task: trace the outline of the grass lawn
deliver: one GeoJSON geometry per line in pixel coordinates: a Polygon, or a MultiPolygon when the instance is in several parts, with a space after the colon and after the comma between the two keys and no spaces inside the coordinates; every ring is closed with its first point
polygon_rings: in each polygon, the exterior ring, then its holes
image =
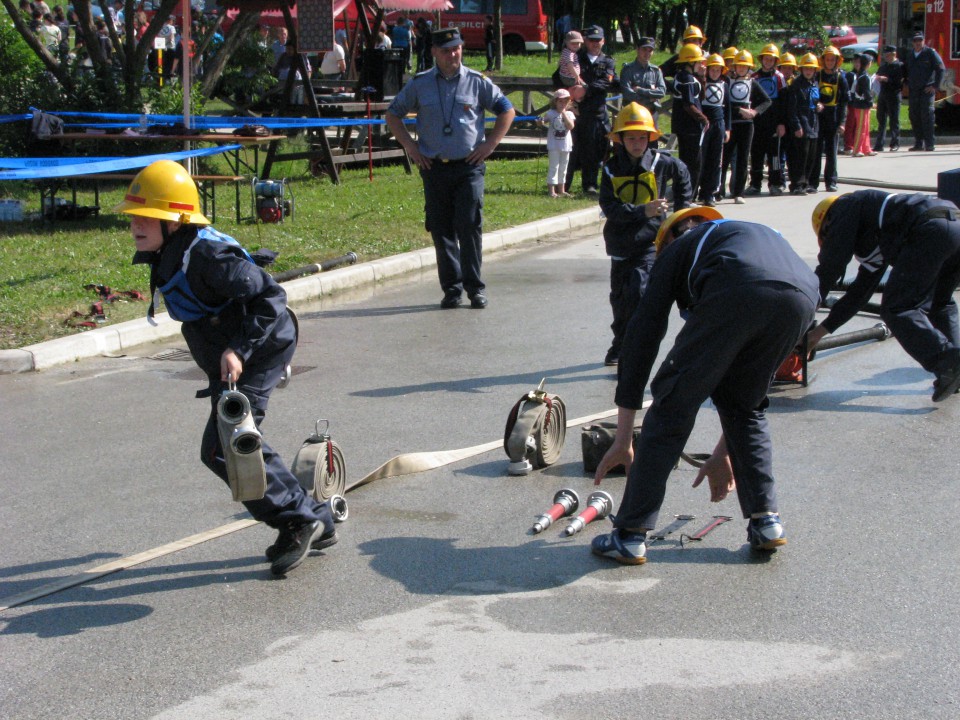
{"type": "MultiPolygon", "coordinates": [[[[277,164],[272,176],[291,178],[296,217],[281,225],[236,224],[234,193],[230,187],[219,187],[217,228],[235,237],[250,250],[265,247],[281,253],[273,270],[280,271],[327,259],[353,250],[363,261],[431,245],[424,228],[422,186],[417,172],[408,177],[400,166],[376,168],[373,183],[367,179],[367,170],[343,170],[341,185],[308,175],[305,161],[277,164]]],[[[13,348],[76,332],[65,322],[75,310],[86,313],[96,296],[83,285],[100,284],[119,290],[149,291],[147,269],[129,265],[133,250],[126,219],[104,211],[100,218],[46,225],[36,220],[0,226],[0,349],[13,348]]],[[[546,152],[540,159],[489,161],[485,205],[485,230],[496,230],[564,212],[597,205],[587,198],[557,201],[545,195],[546,152]]],[[[548,77],[556,66],[557,54],[549,62],[545,53],[505,57],[503,69],[494,76],[548,77]]],[[[146,308],[143,302],[119,302],[106,306],[107,324],[141,316],[146,308]]],[[[31,183],[6,184],[4,194],[25,200],[27,212],[38,212],[38,193],[31,183]]],[[[118,202],[126,187],[118,184],[101,193],[101,207],[108,209],[118,202]]],[[[204,172],[226,173],[223,161],[215,158],[203,162],[204,172]]],[[[616,53],[617,68],[636,57],[634,50],[616,53]]],[[[486,63],[482,55],[468,54],[464,64],[476,68],[486,63]]],[[[240,197],[243,214],[249,214],[250,191],[243,187],[240,197]]],[[[92,192],[78,194],[78,205],[93,205],[92,192]]],[[[661,130],[669,132],[669,112],[661,116],[661,130]]],[[[904,104],[901,127],[909,128],[904,104]]],[[[653,62],[662,62],[667,54],[656,54],[653,62]]],[[[520,96],[512,98],[519,106],[520,96]]]]}

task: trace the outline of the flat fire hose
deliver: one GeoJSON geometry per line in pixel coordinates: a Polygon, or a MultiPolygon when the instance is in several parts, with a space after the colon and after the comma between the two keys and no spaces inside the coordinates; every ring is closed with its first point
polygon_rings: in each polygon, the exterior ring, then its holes
{"type": "MultiPolygon", "coordinates": [[[[260,524],[255,519],[248,518],[229,523],[146,551],[93,567],[81,572],[15,595],[0,599],[0,612],[56,593],[200,544],[260,524]]],[[[502,445],[501,439],[483,444],[449,451],[407,453],[396,456],[345,488],[348,492],[377,480],[408,475],[434,469],[490,451],[502,445]]],[[[616,414],[615,408],[568,421],[566,427],[573,427],[589,423],[616,414]]],[[[646,400],[641,409],[649,408],[652,401],[646,400]]]]}
{"type": "Polygon", "coordinates": [[[507,471],[512,475],[526,475],[530,470],[549,466],[558,460],[565,440],[566,416],[565,404],[559,396],[544,391],[545,378],[537,388],[521,397],[509,412],[504,435],[504,448],[511,461],[507,471]]]}
{"type": "Polygon", "coordinates": [[[319,502],[324,502],[337,495],[342,496],[346,490],[346,467],[342,450],[329,434],[329,421],[322,419],[317,420],[315,433],[306,439],[291,464],[291,471],[297,478],[304,491],[319,502]],[[328,423],[321,432],[320,423],[328,423]]]}

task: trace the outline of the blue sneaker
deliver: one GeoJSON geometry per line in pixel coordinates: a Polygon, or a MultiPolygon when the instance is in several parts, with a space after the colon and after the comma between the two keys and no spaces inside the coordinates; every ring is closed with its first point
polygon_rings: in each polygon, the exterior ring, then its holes
{"type": "Polygon", "coordinates": [[[750,519],[748,525],[748,540],[752,550],[765,551],[773,551],[787,543],[779,515],[774,514],[764,517],[750,519]]]}
{"type": "Polygon", "coordinates": [[[611,533],[595,537],[590,544],[593,554],[604,557],[610,558],[622,564],[631,565],[640,565],[646,562],[645,552],[646,548],[645,543],[646,533],[632,533],[615,528],[611,533]]]}

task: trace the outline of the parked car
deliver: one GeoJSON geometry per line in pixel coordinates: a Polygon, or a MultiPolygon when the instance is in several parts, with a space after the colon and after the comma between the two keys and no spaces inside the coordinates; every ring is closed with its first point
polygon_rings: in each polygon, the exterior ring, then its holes
{"type": "Polygon", "coordinates": [[[860,53],[866,53],[872,55],[875,62],[879,56],[878,47],[878,43],[874,42],[870,43],[857,43],[845,46],[841,48],[841,53],[844,61],[848,61],[852,60],[853,56],[860,53]]]}
{"type": "MultiPolygon", "coordinates": [[[[835,47],[841,48],[858,43],[858,38],[854,30],[848,26],[824,26],[828,42],[835,47]]],[[[800,36],[793,36],[785,43],[783,51],[794,53],[804,53],[818,48],[822,44],[819,38],[800,36]]]]}

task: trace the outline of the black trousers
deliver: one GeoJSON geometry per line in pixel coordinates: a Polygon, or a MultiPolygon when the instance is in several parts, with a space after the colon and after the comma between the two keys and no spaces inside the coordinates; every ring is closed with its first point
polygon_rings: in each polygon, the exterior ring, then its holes
{"type": "Polygon", "coordinates": [[[610,277],[611,290],[609,297],[614,319],[611,326],[613,337],[610,350],[612,355],[619,357],[623,337],[628,323],[634,312],[645,290],[656,255],[655,247],[651,244],[646,253],[622,260],[612,259],[610,277]]]}
{"type": "Polygon", "coordinates": [[[435,247],[440,285],[445,293],[466,291],[470,297],[485,288],[481,276],[482,254],[482,212],[484,193],[485,164],[473,165],[462,161],[446,163],[434,159],[429,170],[419,170],[424,184],[426,227],[432,236],[435,247]]]}
{"type": "Polygon", "coordinates": [[[936,373],[944,369],[960,347],[960,326],[958,322],[958,309],[953,297],[954,292],[960,284],[960,222],[943,219],[932,219],[911,228],[910,237],[895,260],[882,297],[881,316],[905,351],[929,372],[936,373]]]}
{"type": "Polygon", "coordinates": [[[692,192],[696,193],[699,186],[702,162],[703,131],[694,133],[677,133],[678,147],[678,157],[687,167],[690,178],[692,192]]]}
{"type": "Polygon", "coordinates": [[[902,101],[900,93],[881,92],[877,97],[876,116],[878,130],[876,139],[873,148],[877,152],[882,151],[885,142],[887,125],[889,120],[890,140],[890,149],[898,148],[900,144],[900,113],[902,101]]]}
{"type": "Polygon", "coordinates": [[[925,93],[922,89],[915,91],[911,89],[908,99],[909,118],[914,135],[914,145],[931,151],[935,146],[935,139],[934,135],[935,127],[934,95],[925,93]]]}
{"type": "Polygon", "coordinates": [[[819,161],[819,139],[804,137],[800,138],[792,137],[787,145],[788,155],[788,166],[791,191],[795,189],[804,189],[808,187],[815,187],[818,181],[817,172],[819,161]]]}
{"type": "Polygon", "coordinates": [[[730,141],[724,145],[723,166],[723,172],[724,178],[732,164],[732,171],[729,188],[731,197],[741,197],[746,186],[749,164],[748,160],[750,153],[754,130],[754,122],[732,122],[730,141]]]}
{"type": "MultiPolygon", "coordinates": [[[[267,486],[265,496],[259,500],[242,502],[253,518],[275,528],[290,523],[322,521],[327,531],[333,528],[333,520],[327,503],[319,503],[304,492],[295,476],[291,473],[278,454],[264,440],[262,450],[266,471],[267,486]]],[[[237,387],[249,400],[256,425],[260,429],[264,419],[270,395],[282,376],[284,369],[292,360],[296,345],[291,344],[284,354],[268,367],[249,366],[244,369],[237,387]]],[[[212,410],[203,434],[201,445],[201,461],[226,483],[228,483],[226,467],[217,425],[217,405],[225,385],[215,378],[210,378],[211,400],[212,410]]]]}
{"type": "Polygon", "coordinates": [[[701,151],[701,164],[699,184],[699,192],[695,194],[696,198],[702,201],[710,200],[719,190],[722,165],[725,130],[723,122],[712,123],[704,135],[701,151]]]}
{"type": "Polygon", "coordinates": [[[817,163],[812,184],[815,186],[819,184],[821,176],[826,187],[836,186],[838,179],[838,163],[839,125],[843,118],[837,118],[837,112],[835,107],[828,107],[821,113],[818,143],[817,163]]]}
{"type": "Polygon", "coordinates": [[[666,490],[667,480],[691,434],[699,408],[710,397],[716,405],[737,483],[737,493],[743,516],[778,510],[772,466],[772,445],[766,416],[767,394],[774,373],[812,322],[816,308],[812,300],[790,285],[771,282],[728,286],[706,295],[693,310],[650,385],[654,403],[645,414],[637,449],[620,506],[612,523],[616,528],[654,530],[666,490]]]}
{"type": "Polygon", "coordinates": [[[762,187],[764,168],[765,164],[769,169],[767,178],[769,187],[779,187],[783,185],[783,175],[780,156],[780,139],[776,134],[776,124],[768,122],[755,122],[750,157],[750,186],[758,190],[762,187]]]}
{"type": "Polygon", "coordinates": [[[599,169],[607,154],[609,142],[607,136],[610,131],[609,123],[605,114],[601,116],[586,114],[581,114],[576,123],[572,132],[573,138],[573,146],[567,170],[566,189],[570,190],[575,172],[580,170],[583,191],[599,189],[599,169]]]}

